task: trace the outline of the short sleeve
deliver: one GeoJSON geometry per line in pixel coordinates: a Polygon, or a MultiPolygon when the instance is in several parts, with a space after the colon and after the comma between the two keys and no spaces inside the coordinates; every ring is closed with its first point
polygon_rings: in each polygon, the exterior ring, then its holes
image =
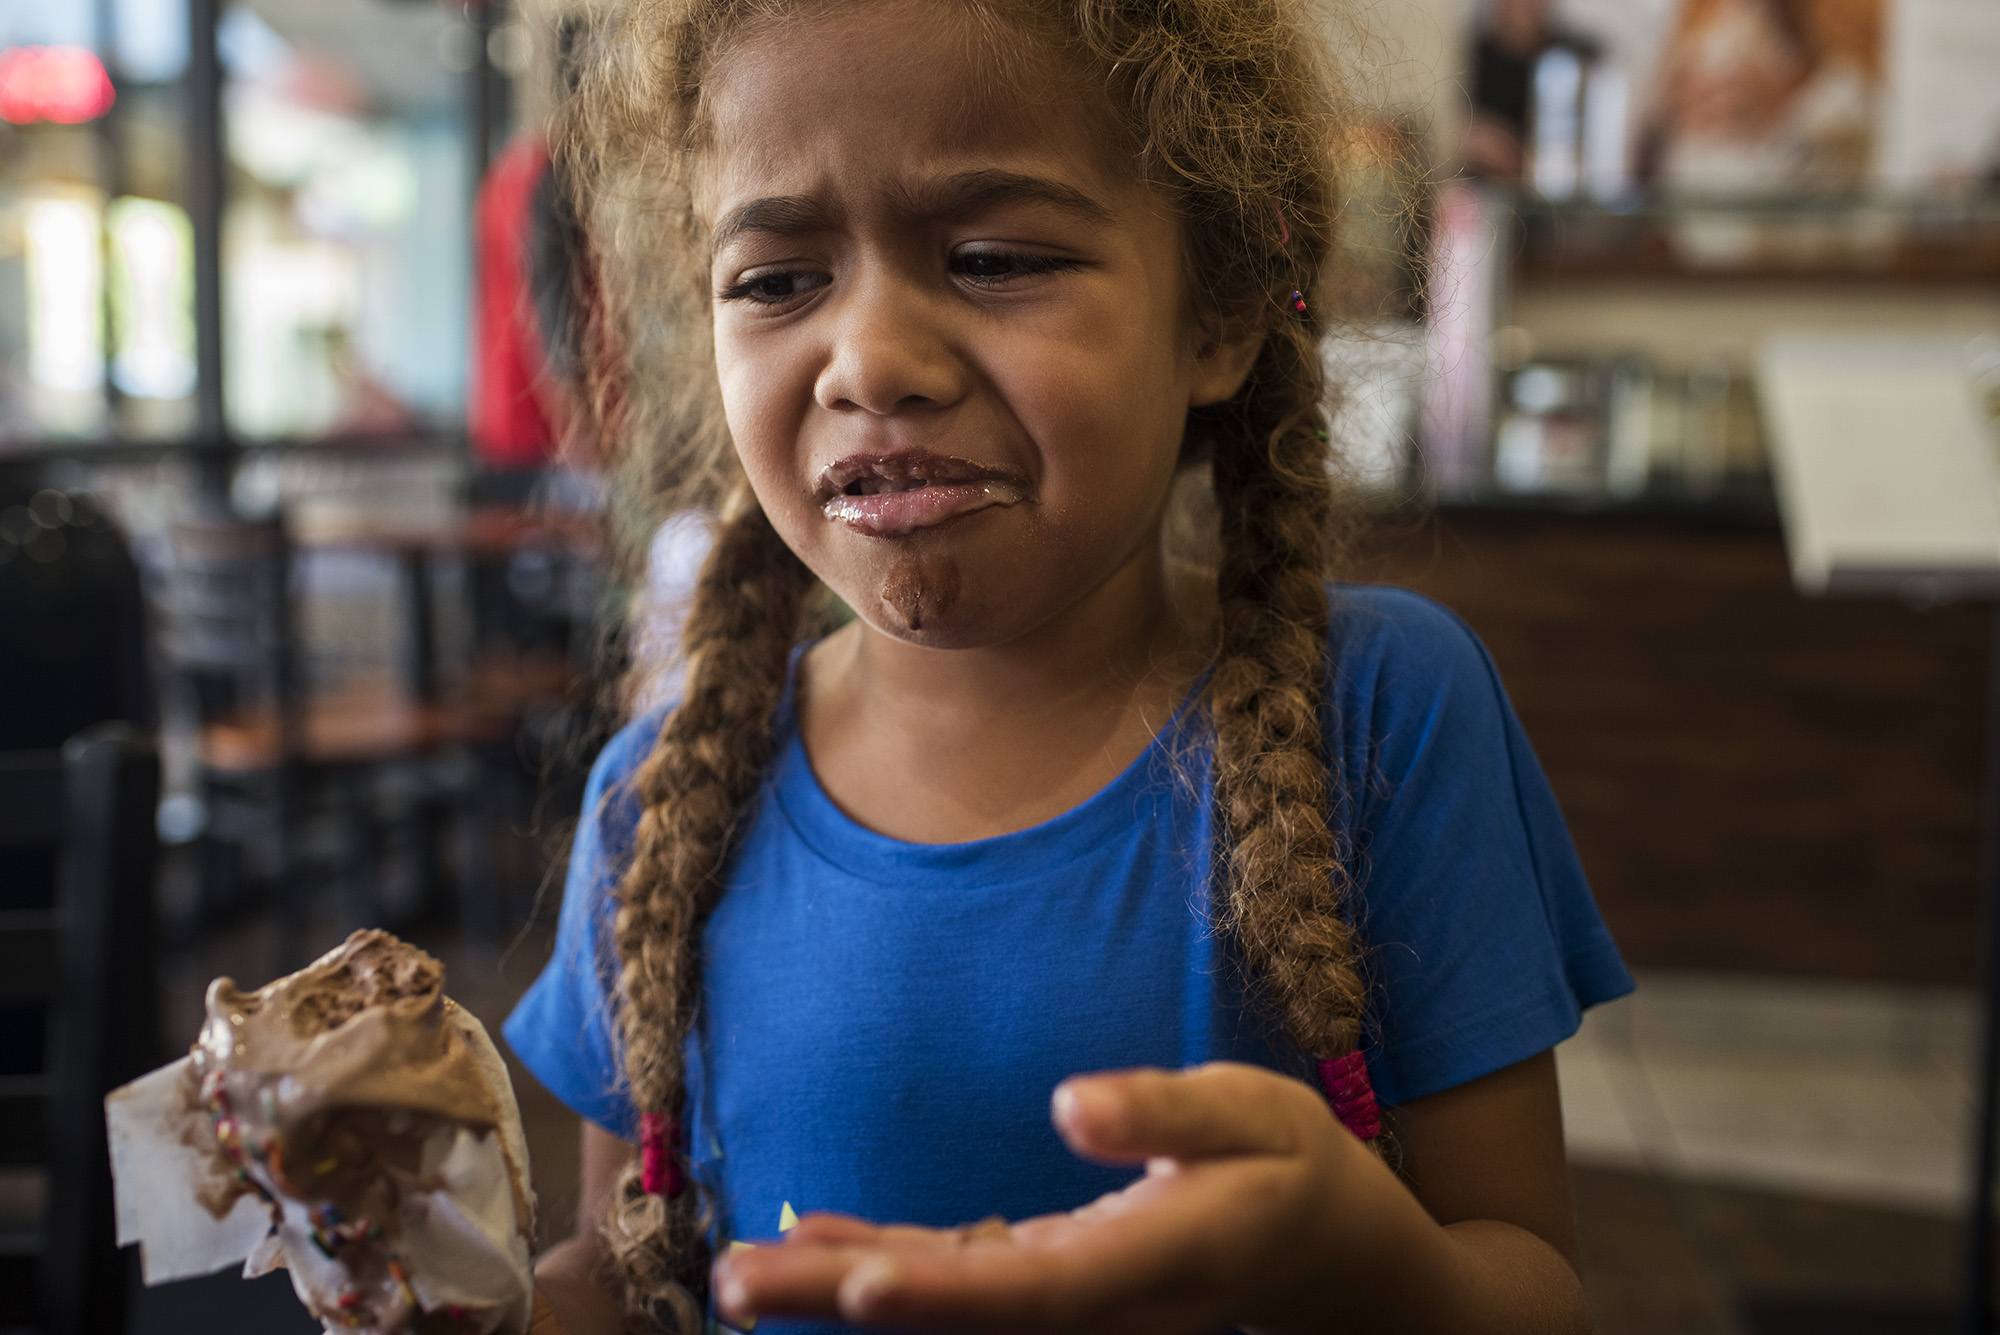
{"type": "Polygon", "coordinates": [[[614,892],[628,862],[639,812],[629,783],[660,728],[657,712],[630,725],[613,738],[596,760],[586,789],[582,816],[572,848],[553,953],[547,965],[504,1022],[503,1037],[524,1066],[567,1107],[606,1130],[629,1140],[637,1138],[637,1116],[623,1085],[612,1007],[617,968],[610,936],[614,892]]]}
{"type": "Polygon", "coordinates": [[[1577,1031],[1582,1009],[1627,993],[1633,985],[1596,907],[1560,811],[1484,648],[1460,619],[1425,598],[1402,590],[1345,585],[1334,590],[1328,752],[1342,758],[1341,823],[1349,835],[1371,993],[1369,1066],[1383,1103],[1400,1104],[1460,1085],[1543,1052],[1577,1031]]]}

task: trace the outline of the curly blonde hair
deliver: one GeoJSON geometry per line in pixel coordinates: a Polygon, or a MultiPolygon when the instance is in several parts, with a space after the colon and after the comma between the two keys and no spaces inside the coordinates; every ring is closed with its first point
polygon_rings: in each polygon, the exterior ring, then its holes
{"type": "MultiPolygon", "coordinates": [[[[1101,87],[1138,174],[1173,202],[1181,222],[1186,273],[1197,316],[1217,331],[1263,335],[1245,386],[1227,402],[1190,411],[1183,457],[1212,480],[1218,652],[1206,703],[1214,740],[1213,788],[1224,852],[1216,912],[1258,992],[1297,1049],[1318,1059],[1345,1056],[1360,1040],[1365,1002],[1356,938],[1343,911],[1351,880],[1330,820],[1334,792],[1318,714],[1326,675],[1328,537],[1334,518],[1317,302],[1295,311],[1294,292],[1318,294],[1336,244],[1336,152],[1345,122],[1303,0],[952,0],[986,32],[1027,33],[1101,87]]],[[[713,375],[661,375],[656,368],[714,365],[705,236],[695,197],[708,131],[702,86],[720,51],[746,28],[835,0],[628,0],[601,21],[559,138],[596,265],[590,395],[599,434],[621,459],[634,539],[671,511],[705,506],[722,519],[684,630],[685,687],[634,782],[643,813],[616,900],[623,1073],[640,1112],[677,1120],[686,1095],[683,1053],[700,1002],[700,934],[723,889],[726,864],[769,760],[789,660],[817,585],[761,512],[736,463],[713,375]]],[[[621,1181],[607,1233],[625,1274],[634,1328],[699,1332],[708,1260],[701,1193],[647,1194],[634,1167],[621,1181]]]]}

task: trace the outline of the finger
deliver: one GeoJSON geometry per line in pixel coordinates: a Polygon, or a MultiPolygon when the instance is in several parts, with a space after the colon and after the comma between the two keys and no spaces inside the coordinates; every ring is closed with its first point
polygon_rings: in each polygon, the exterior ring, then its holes
{"type": "Polygon", "coordinates": [[[1305,1119],[1323,1113],[1311,1091],[1300,1083],[1261,1068],[1231,1063],[1213,1063],[1176,1073],[1150,1069],[1075,1077],[1058,1086],[1052,1098],[1052,1120],[1069,1147],[1083,1157],[1114,1162],[1137,1162],[1157,1157],[1196,1159],[1249,1154],[1292,1154],[1305,1142],[1305,1119]]]}
{"type": "Polygon", "coordinates": [[[1241,1267],[1245,1240],[1226,1232],[1231,1206],[1245,1190],[1259,1191],[1264,1173],[1253,1161],[1197,1165],[1166,1176],[1150,1177],[1070,1213],[1025,1220],[1009,1229],[1007,1242],[976,1240],[959,1249],[873,1250],[860,1257],[838,1288],[842,1319],[879,1326],[974,1331],[1215,1329],[1228,1324],[1227,1313],[1209,1308],[1202,1294],[1223,1291],[1214,1280],[1241,1267]]]}
{"type": "MultiPolygon", "coordinates": [[[[1048,1287],[1052,1257],[1087,1228],[1084,1211],[1028,1223],[1039,1226],[1045,1252],[1035,1263],[1018,1267],[993,1267],[991,1254],[1018,1250],[1012,1232],[1000,1222],[942,1231],[905,1227],[873,1229],[876,1245],[851,1245],[809,1237],[795,1240],[804,1223],[779,1246],[744,1247],[717,1260],[713,1275],[718,1311],[737,1324],[762,1316],[840,1317],[846,1310],[839,1297],[844,1284],[854,1289],[854,1301],[867,1301],[871,1291],[891,1292],[913,1313],[912,1324],[924,1324],[931,1313],[951,1314],[942,1324],[975,1328],[990,1322],[1028,1324],[1037,1306],[1023,1297],[1048,1287]],[[881,1278],[901,1274],[907,1267],[918,1279],[914,1288],[902,1290],[881,1278]]],[[[1103,1276],[1107,1291],[1116,1290],[1115,1276],[1103,1276]]],[[[858,1237],[861,1231],[841,1226],[838,1233],[858,1237]]]]}
{"type": "Polygon", "coordinates": [[[1178,1291],[1158,1252],[1088,1246],[1079,1249],[1030,1247],[987,1241],[952,1252],[878,1251],[861,1257],[837,1286],[838,1311],[843,1320],[872,1326],[981,1332],[1142,1330],[1154,1335],[1174,1327],[1205,1332],[1226,1324],[1220,1313],[1203,1311],[1178,1291]],[[1163,1319],[1177,1307],[1176,1322],[1163,1319]]]}
{"type": "Polygon", "coordinates": [[[784,1244],[869,1245],[876,1241],[882,1231],[880,1227],[862,1219],[851,1216],[827,1213],[812,1213],[801,1217],[795,1226],[783,1235],[784,1244]]]}
{"type": "Polygon", "coordinates": [[[906,1225],[878,1226],[849,1216],[809,1214],[777,1244],[745,1245],[718,1258],[713,1273],[718,1305],[739,1321],[762,1315],[837,1315],[834,1293],[841,1278],[861,1260],[870,1256],[954,1252],[976,1243],[1012,1243],[1007,1223],[997,1218],[945,1231],[906,1225]]]}
{"type": "Polygon", "coordinates": [[[712,1269],[712,1285],[718,1312],[732,1324],[741,1327],[762,1316],[838,1316],[837,1290],[841,1281],[862,1257],[875,1254],[867,1249],[810,1244],[795,1246],[789,1244],[781,1246],[751,1246],[735,1249],[718,1258],[712,1269]]]}
{"type": "Polygon", "coordinates": [[[1085,1282],[1059,1249],[1026,1250],[1010,1244],[985,1243],[952,1253],[875,1251],[860,1259],[843,1278],[837,1289],[839,1314],[847,1321],[890,1326],[946,1328],[965,1331],[1054,1329],[1077,1324],[1080,1318],[1109,1304],[1120,1288],[1111,1277],[1099,1275],[1094,1283],[1085,1282]]]}
{"type": "Polygon", "coordinates": [[[936,1229],[910,1225],[879,1225],[851,1216],[832,1214],[808,1214],[784,1236],[784,1246],[819,1245],[856,1247],[929,1248],[951,1248],[963,1245],[971,1236],[990,1235],[996,1227],[1004,1236],[1006,1221],[996,1218],[950,1229],[936,1229]]]}

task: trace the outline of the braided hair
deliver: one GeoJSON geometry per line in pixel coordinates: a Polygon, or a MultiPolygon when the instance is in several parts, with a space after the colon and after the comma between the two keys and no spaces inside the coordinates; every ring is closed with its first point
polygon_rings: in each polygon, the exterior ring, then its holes
{"type": "MultiPolygon", "coordinates": [[[[1246,384],[1228,401],[1189,412],[1183,460],[1211,472],[1217,522],[1217,658],[1206,700],[1214,737],[1213,792],[1221,843],[1216,912],[1261,999],[1297,1048],[1324,1062],[1353,1054],[1361,1035],[1365,994],[1357,941],[1343,910],[1351,879],[1330,821],[1334,791],[1318,716],[1326,678],[1328,533],[1336,517],[1326,429],[1317,292],[1335,246],[1337,105],[1300,0],[955,0],[992,32],[1031,33],[1102,84],[1141,174],[1177,206],[1195,312],[1221,333],[1263,335],[1246,384]]],[[[597,264],[590,389],[600,435],[622,460],[621,497],[646,500],[626,527],[636,537],[663,513],[700,505],[723,513],[687,619],[685,690],[635,779],[643,810],[632,859],[618,887],[619,1022],[631,1099],[652,1126],[678,1125],[685,1093],[684,1047],[700,1004],[700,934],[722,891],[726,863],[773,752],[774,719],[815,580],[760,511],[735,462],[713,377],[648,374],[644,367],[713,364],[705,240],[693,200],[706,131],[701,85],[720,48],[743,28],[802,8],[796,0],[627,0],[603,22],[559,141],[597,264]]],[[[669,1143],[670,1164],[634,1165],[621,1180],[606,1233],[623,1270],[635,1327],[698,1332],[709,1260],[699,1190],[658,1191],[659,1173],[687,1182],[683,1148],[669,1143]]]]}

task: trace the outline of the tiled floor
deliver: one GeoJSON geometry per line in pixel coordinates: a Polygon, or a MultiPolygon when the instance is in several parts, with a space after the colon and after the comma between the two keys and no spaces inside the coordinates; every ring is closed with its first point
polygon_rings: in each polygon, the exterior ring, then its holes
{"type": "Polygon", "coordinates": [[[1650,974],[1635,995],[1590,1013],[1580,1034],[1557,1050],[1590,1299],[1599,1335],[1840,1335],[1849,1330],[1894,1335],[1950,1331],[1961,1267],[1959,1213],[1965,1198],[1976,1026],[1973,997],[1964,991],[1712,975],[1650,974]]]}
{"type": "Polygon", "coordinates": [[[1590,1013],[1579,1036],[1558,1050],[1572,1161],[1687,1180],[1747,1185],[1835,1201],[1949,1214],[1964,1201],[1975,1026],[1972,994],[1953,990],[1674,974],[1644,975],[1636,995],[1590,1013]]]}
{"type": "Polygon", "coordinates": [[[1950,1330],[1959,1282],[1959,1229],[1947,1218],[1586,1166],[1573,1173],[1583,1253],[1583,1277],[1596,1335],[1893,1335],[1943,1335],[1950,1330]]]}

